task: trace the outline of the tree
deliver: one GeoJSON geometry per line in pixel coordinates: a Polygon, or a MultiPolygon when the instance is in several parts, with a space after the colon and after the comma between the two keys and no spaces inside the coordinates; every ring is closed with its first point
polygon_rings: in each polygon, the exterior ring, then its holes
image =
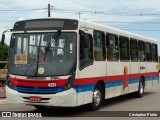
{"type": "Polygon", "coordinates": [[[0,61],[7,61],[8,54],[9,48],[10,47],[6,44],[2,45],[0,45],[0,61]]]}

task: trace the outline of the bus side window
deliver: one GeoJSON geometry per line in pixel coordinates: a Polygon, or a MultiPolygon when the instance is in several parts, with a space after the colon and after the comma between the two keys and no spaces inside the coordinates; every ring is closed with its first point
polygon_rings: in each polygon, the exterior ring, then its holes
{"type": "Polygon", "coordinates": [[[137,40],[136,39],[132,39],[131,37],[130,42],[130,51],[131,57],[131,61],[135,61],[134,62],[138,61],[138,51],[137,40]]]}
{"type": "Polygon", "coordinates": [[[142,62],[146,61],[146,57],[145,48],[145,43],[142,41],[138,41],[139,53],[139,61],[142,62]]]}
{"type": "Polygon", "coordinates": [[[119,42],[120,56],[120,60],[125,61],[126,61],[130,60],[129,47],[129,39],[126,37],[120,36],[119,38],[119,42]]]}
{"type": "Polygon", "coordinates": [[[106,40],[107,52],[107,60],[111,61],[115,61],[119,60],[118,44],[118,37],[115,35],[111,34],[107,34],[106,36],[106,40]]]}
{"type": "Polygon", "coordinates": [[[82,69],[92,64],[93,64],[93,48],[92,35],[85,33],[82,31],[80,33],[80,69],[82,69]]]}
{"type": "Polygon", "coordinates": [[[152,56],[151,47],[151,43],[146,42],[146,60],[149,62],[153,61],[152,60],[152,56]]]}
{"type": "Polygon", "coordinates": [[[94,53],[95,61],[104,61],[106,59],[106,55],[105,42],[105,34],[102,32],[98,31],[94,31],[94,53]]]}
{"type": "Polygon", "coordinates": [[[157,45],[156,44],[152,44],[152,58],[153,62],[157,62],[158,60],[158,56],[157,45]]]}

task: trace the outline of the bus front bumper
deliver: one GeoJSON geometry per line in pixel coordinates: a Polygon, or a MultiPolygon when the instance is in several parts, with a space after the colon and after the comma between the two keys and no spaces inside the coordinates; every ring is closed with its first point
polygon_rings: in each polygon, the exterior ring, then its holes
{"type": "Polygon", "coordinates": [[[64,107],[73,107],[77,105],[76,103],[77,99],[77,95],[76,91],[72,88],[68,90],[55,94],[32,94],[20,93],[12,89],[11,89],[7,86],[6,85],[6,89],[7,93],[6,94],[8,102],[16,104],[21,104],[19,103],[30,105],[37,106],[35,105],[47,106],[64,107]],[[37,97],[41,98],[41,101],[34,101],[36,102],[30,101],[30,97],[37,97]]]}

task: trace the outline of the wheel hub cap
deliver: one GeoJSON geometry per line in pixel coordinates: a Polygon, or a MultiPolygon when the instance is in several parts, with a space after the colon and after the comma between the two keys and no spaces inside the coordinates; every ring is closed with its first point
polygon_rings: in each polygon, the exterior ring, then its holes
{"type": "Polygon", "coordinates": [[[93,101],[97,107],[97,104],[98,106],[101,100],[101,95],[100,91],[96,90],[95,90],[93,94],[93,101]]]}
{"type": "Polygon", "coordinates": [[[140,86],[140,93],[143,94],[143,85],[141,81],[140,86]]]}

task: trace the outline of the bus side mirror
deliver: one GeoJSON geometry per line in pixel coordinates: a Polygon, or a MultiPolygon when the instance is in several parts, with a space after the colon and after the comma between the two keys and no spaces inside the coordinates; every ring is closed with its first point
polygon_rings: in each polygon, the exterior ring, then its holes
{"type": "Polygon", "coordinates": [[[4,45],[5,38],[5,34],[4,33],[2,34],[1,45],[4,45]]]}
{"type": "Polygon", "coordinates": [[[2,34],[1,43],[1,45],[4,45],[5,37],[5,33],[8,32],[12,32],[12,29],[7,29],[9,30],[5,30],[2,34]]]}

